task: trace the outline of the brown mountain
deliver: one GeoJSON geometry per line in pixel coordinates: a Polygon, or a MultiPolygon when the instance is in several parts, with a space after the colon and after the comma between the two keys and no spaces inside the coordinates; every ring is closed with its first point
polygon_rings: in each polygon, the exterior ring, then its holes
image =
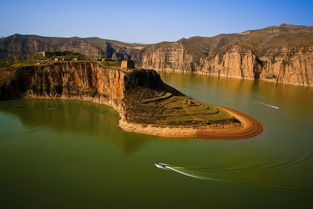
{"type": "Polygon", "coordinates": [[[279,83],[288,83],[307,86],[313,86],[313,26],[298,26],[283,24],[279,26],[272,26],[258,30],[251,30],[236,34],[223,34],[212,37],[194,37],[187,39],[182,39],[176,42],[165,42],[148,46],[142,50],[141,57],[141,65],[145,68],[149,68],[164,71],[184,71],[197,72],[221,76],[268,80],[279,83]]]}
{"type": "Polygon", "coordinates": [[[24,35],[14,34],[16,35],[9,36],[5,38],[0,38],[0,57],[5,57],[11,55],[16,56],[14,55],[32,56],[34,52],[41,51],[46,51],[59,50],[70,51],[79,53],[94,57],[102,55],[105,55],[110,58],[122,57],[124,59],[138,59],[139,51],[146,45],[140,44],[130,44],[117,41],[111,40],[102,39],[94,37],[90,38],[82,38],[74,37],[68,38],[46,37],[39,36],[33,35],[24,35]]]}
{"type": "Polygon", "coordinates": [[[308,86],[313,86],[313,26],[299,26],[283,24],[279,26],[271,26],[263,29],[246,31],[241,33],[233,34],[223,34],[212,37],[192,37],[188,39],[184,39],[174,42],[164,42],[156,44],[145,45],[139,44],[130,44],[116,41],[97,38],[61,38],[45,37],[30,35],[14,35],[0,39],[0,57],[5,57],[9,55],[23,55],[30,56],[36,51],[49,51],[59,49],[82,53],[88,56],[95,56],[104,55],[115,58],[119,56],[123,58],[134,59],[144,68],[162,71],[168,70],[173,71],[181,71],[196,72],[214,75],[232,77],[237,77],[249,79],[258,79],[272,81],[278,83],[287,83],[308,86]]]}

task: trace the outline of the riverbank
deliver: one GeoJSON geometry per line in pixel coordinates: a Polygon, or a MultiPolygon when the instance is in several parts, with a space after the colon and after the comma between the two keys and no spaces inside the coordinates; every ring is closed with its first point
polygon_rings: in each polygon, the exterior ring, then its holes
{"type": "Polygon", "coordinates": [[[121,118],[120,127],[126,131],[145,134],[168,137],[182,137],[215,138],[248,138],[259,134],[262,130],[261,125],[249,117],[238,112],[208,104],[187,96],[162,81],[159,74],[155,71],[151,70],[125,70],[117,68],[105,67],[100,63],[85,61],[78,62],[58,62],[43,66],[24,66],[15,68],[12,70],[10,79],[6,79],[0,87],[0,100],[24,98],[41,99],[64,99],[89,101],[97,103],[102,103],[113,107],[119,114],[121,118]]]}
{"type": "Polygon", "coordinates": [[[263,127],[261,123],[250,117],[242,113],[232,109],[221,106],[217,106],[221,109],[228,112],[234,117],[241,122],[237,124],[219,125],[212,125],[196,127],[190,127],[158,126],[143,124],[138,124],[129,122],[124,119],[119,120],[119,125],[124,131],[136,133],[163,137],[172,138],[192,138],[215,139],[245,139],[253,137],[262,133],[263,127]]]}
{"type": "Polygon", "coordinates": [[[118,125],[123,130],[127,132],[156,136],[170,138],[191,138],[214,139],[228,140],[243,139],[247,139],[258,135],[263,132],[263,127],[261,123],[247,115],[227,107],[219,106],[215,106],[222,110],[229,113],[241,123],[223,124],[225,125],[218,124],[203,126],[196,127],[180,126],[175,126],[171,125],[163,126],[147,124],[142,124],[130,122],[124,118],[120,108],[111,103],[103,98],[96,99],[91,97],[54,97],[34,96],[30,96],[30,95],[23,98],[24,99],[54,100],[68,100],[90,102],[105,105],[111,107],[118,112],[121,118],[118,125]]]}

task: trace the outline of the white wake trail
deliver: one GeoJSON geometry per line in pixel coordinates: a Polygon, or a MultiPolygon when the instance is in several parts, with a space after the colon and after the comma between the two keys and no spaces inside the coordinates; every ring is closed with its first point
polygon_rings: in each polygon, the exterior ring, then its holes
{"type": "Polygon", "coordinates": [[[194,172],[186,171],[182,168],[176,168],[169,165],[168,166],[167,164],[166,169],[171,170],[175,172],[179,173],[186,176],[198,179],[205,180],[217,180],[219,179],[208,177],[206,177],[194,174],[194,172]]]}
{"type": "Polygon", "coordinates": [[[258,103],[268,107],[270,107],[274,109],[278,109],[276,110],[281,109],[277,106],[276,106],[264,103],[258,103]]]}
{"type": "MultiPolygon", "coordinates": [[[[209,169],[206,171],[202,172],[191,170],[187,168],[169,165],[170,164],[162,164],[166,167],[158,167],[163,169],[173,171],[180,174],[190,177],[202,180],[218,181],[222,183],[234,185],[253,185],[265,188],[277,190],[289,191],[309,193],[312,194],[313,192],[313,187],[311,186],[288,185],[282,184],[274,184],[271,182],[258,182],[257,179],[251,178],[251,176],[246,174],[241,174],[236,172],[237,168],[225,169],[209,169]]],[[[255,170],[252,166],[252,169],[248,168],[238,169],[241,170],[245,170],[253,172],[255,170]]],[[[272,166],[264,167],[264,169],[271,168],[272,166]]],[[[260,173],[263,175],[265,174],[260,173]]],[[[262,169],[259,170],[262,171],[262,169]]]]}

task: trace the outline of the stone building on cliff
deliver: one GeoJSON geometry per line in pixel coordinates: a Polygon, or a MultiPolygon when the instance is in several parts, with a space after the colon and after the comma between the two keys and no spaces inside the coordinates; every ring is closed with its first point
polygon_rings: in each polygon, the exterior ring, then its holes
{"type": "Polygon", "coordinates": [[[121,68],[124,69],[128,69],[135,68],[135,65],[133,60],[123,60],[121,63],[121,68]]]}

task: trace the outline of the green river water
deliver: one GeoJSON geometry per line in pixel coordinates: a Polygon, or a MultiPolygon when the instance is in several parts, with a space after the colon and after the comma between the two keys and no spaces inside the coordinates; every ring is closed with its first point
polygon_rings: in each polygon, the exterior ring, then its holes
{"type": "Polygon", "coordinates": [[[313,88],[285,85],[276,85],[272,83],[246,80],[221,78],[187,74],[173,74],[165,73],[161,75],[164,81],[186,94],[202,101],[230,107],[252,116],[264,125],[264,133],[251,139],[240,140],[171,139],[127,133],[118,128],[119,115],[111,108],[103,105],[77,101],[25,100],[0,101],[0,208],[7,209],[66,209],[134,208],[152,209],[156,208],[203,209],[298,208],[313,208],[313,88]],[[169,169],[160,169],[153,165],[154,161],[170,164],[169,169]]]}

